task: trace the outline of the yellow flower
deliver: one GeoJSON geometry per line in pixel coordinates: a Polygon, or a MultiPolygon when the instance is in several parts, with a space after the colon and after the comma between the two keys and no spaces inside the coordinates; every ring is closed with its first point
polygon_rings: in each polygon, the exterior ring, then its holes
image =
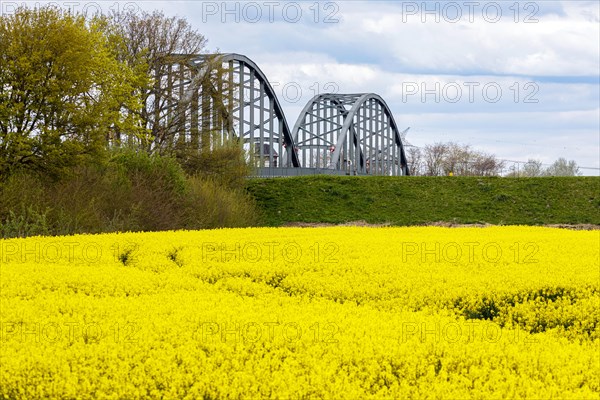
{"type": "Polygon", "coordinates": [[[599,233],[528,227],[463,228],[370,228],[344,227],[311,229],[228,229],[212,231],[97,235],[0,240],[0,382],[0,398],[166,398],[449,398],[598,398],[600,369],[599,280],[599,233]]]}

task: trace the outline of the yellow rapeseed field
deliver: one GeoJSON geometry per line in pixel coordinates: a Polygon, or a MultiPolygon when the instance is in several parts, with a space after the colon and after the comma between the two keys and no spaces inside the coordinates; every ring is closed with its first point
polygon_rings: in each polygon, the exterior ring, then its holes
{"type": "Polygon", "coordinates": [[[527,227],[459,228],[336,228],[277,228],[27,238],[0,241],[0,365],[0,397],[5,399],[136,398],[192,399],[241,398],[415,398],[490,399],[523,398],[598,399],[600,395],[600,232],[527,227]]]}

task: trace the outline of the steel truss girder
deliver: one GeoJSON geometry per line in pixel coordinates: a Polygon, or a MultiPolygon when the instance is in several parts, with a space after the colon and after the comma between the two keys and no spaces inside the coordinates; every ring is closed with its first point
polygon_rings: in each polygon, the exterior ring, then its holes
{"type": "Polygon", "coordinates": [[[304,107],[293,129],[289,129],[282,107],[265,75],[255,63],[247,57],[239,54],[219,55],[188,55],[174,56],[166,74],[157,78],[164,89],[161,100],[170,123],[179,141],[200,143],[199,147],[212,146],[208,141],[222,141],[226,138],[236,138],[242,143],[250,146],[251,152],[259,161],[261,167],[278,168],[308,168],[341,170],[349,174],[387,175],[410,175],[400,134],[390,109],[381,97],[373,93],[349,94],[324,94],[316,96],[304,107]],[[202,135],[208,131],[208,138],[202,135]]]}
{"type": "Polygon", "coordinates": [[[246,144],[255,160],[257,166],[274,168],[287,167],[300,167],[289,127],[284,115],[282,107],[265,75],[255,63],[245,56],[237,54],[226,54],[222,55],[181,55],[173,57],[173,65],[177,65],[177,69],[186,72],[180,76],[166,78],[171,103],[168,109],[185,107],[177,113],[183,115],[183,122],[176,127],[185,142],[200,140],[198,131],[211,133],[208,146],[213,146],[215,142],[223,141],[227,138],[237,138],[242,144],[246,144]]]}
{"type": "Polygon", "coordinates": [[[410,175],[401,136],[389,107],[380,96],[370,93],[363,94],[325,94],[316,96],[304,107],[293,129],[293,140],[299,148],[299,154],[301,165],[306,168],[325,168],[343,170],[350,174],[385,175],[410,175]]]}
{"type": "Polygon", "coordinates": [[[269,167],[301,167],[297,155],[293,150],[295,148],[290,129],[279,101],[265,75],[255,63],[247,57],[239,54],[226,54],[221,57],[221,62],[227,66],[230,82],[237,83],[237,90],[230,90],[227,109],[230,109],[230,130],[252,146],[258,146],[255,156],[260,160],[262,166],[267,158],[269,167]],[[279,163],[274,159],[277,154],[280,159],[279,163]]]}

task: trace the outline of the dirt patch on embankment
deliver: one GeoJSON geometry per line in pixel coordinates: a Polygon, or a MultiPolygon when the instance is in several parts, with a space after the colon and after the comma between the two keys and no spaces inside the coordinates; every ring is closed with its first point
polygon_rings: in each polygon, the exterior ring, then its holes
{"type": "MultiPolygon", "coordinates": [[[[346,226],[367,227],[377,228],[386,227],[391,227],[391,223],[373,224],[369,223],[363,220],[358,221],[353,221],[340,224],[326,223],[293,222],[287,223],[281,226],[286,227],[315,228],[324,227],[346,226]]],[[[450,222],[439,221],[438,222],[427,223],[416,226],[429,226],[442,227],[457,228],[470,227],[483,228],[497,226],[490,224],[462,224],[450,222]]],[[[547,225],[539,225],[541,226],[551,228],[578,230],[586,230],[590,231],[595,230],[600,230],[600,225],[586,224],[549,224],[547,225]]]]}

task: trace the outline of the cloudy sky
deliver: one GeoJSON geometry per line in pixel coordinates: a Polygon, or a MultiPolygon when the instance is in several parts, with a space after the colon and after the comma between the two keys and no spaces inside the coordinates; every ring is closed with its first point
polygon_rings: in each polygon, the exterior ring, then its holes
{"type": "MultiPolygon", "coordinates": [[[[596,169],[581,169],[585,175],[600,175],[600,1],[590,1],[362,1],[173,1],[117,2],[113,1],[57,2],[61,6],[88,10],[131,7],[147,10],[157,9],[185,18],[208,39],[208,50],[244,54],[256,62],[273,85],[284,108],[289,124],[293,125],[304,104],[317,93],[336,91],[342,93],[374,92],[381,95],[391,108],[400,127],[411,127],[407,139],[413,145],[420,146],[441,141],[456,141],[492,153],[502,159],[519,160],[538,159],[548,164],[560,157],[572,158],[581,166],[596,169]]],[[[1,1],[4,12],[17,2],[1,1]]]]}

